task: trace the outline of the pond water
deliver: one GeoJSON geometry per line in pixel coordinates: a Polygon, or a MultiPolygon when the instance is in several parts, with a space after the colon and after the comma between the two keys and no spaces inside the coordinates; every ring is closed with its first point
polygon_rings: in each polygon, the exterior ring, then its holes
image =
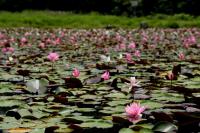
{"type": "Polygon", "coordinates": [[[54,132],[62,133],[71,132],[96,132],[100,133],[113,132],[160,132],[198,132],[200,128],[200,40],[200,29],[126,29],[90,29],[86,30],[66,29],[45,29],[20,28],[16,29],[0,29],[0,46],[2,50],[0,57],[0,130],[10,132],[33,132],[31,133],[54,132]],[[138,102],[147,109],[142,113],[142,118],[137,122],[130,122],[125,112],[125,107],[134,102],[138,102]],[[52,63],[47,57],[50,52],[56,52],[60,57],[52,63]],[[130,78],[135,77],[140,86],[134,87],[130,90],[130,78]],[[111,77],[107,80],[102,80],[102,74],[107,71],[111,77]],[[75,67],[81,74],[74,77],[72,73],[75,67]]]}

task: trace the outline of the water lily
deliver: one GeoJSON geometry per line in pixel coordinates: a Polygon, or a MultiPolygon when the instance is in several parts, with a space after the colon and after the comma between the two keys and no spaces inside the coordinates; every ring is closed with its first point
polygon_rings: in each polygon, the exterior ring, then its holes
{"type": "Polygon", "coordinates": [[[185,48],[187,48],[196,43],[196,39],[195,36],[191,35],[193,36],[187,37],[189,38],[184,38],[183,40],[183,44],[185,48]]]}
{"type": "Polygon", "coordinates": [[[50,54],[49,52],[48,59],[52,62],[54,62],[58,60],[59,59],[59,55],[57,53],[53,52],[51,52],[50,54]]]}
{"type": "Polygon", "coordinates": [[[195,35],[194,37],[193,35],[189,37],[188,40],[190,43],[191,44],[195,44],[196,42],[196,40],[195,35]]]}
{"type": "Polygon", "coordinates": [[[27,43],[27,39],[24,37],[22,37],[20,41],[22,42],[20,43],[27,43]]]}
{"type": "Polygon", "coordinates": [[[59,55],[57,53],[53,52],[49,53],[49,54],[47,58],[52,62],[52,70],[54,66],[54,65],[55,64],[53,63],[59,59],[59,55]]]}
{"type": "Polygon", "coordinates": [[[126,53],[125,56],[126,61],[128,62],[132,62],[132,55],[130,53],[126,53]]]}
{"type": "Polygon", "coordinates": [[[167,76],[169,80],[173,80],[174,78],[174,74],[171,72],[169,72],[167,76]]]}
{"type": "Polygon", "coordinates": [[[136,46],[135,42],[133,42],[129,44],[128,47],[128,48],[133,49],[137,48],[136,47],[136,46]]]}
{"type": "Polygon", "coordinates": [[[80,73],[80,71],[76,68],[75,68],[72,73],[73,76],[75,77],[79,77],[80,73]]]}
{"type": "Polygon", "coordinates": [[[59,38],[58,37],[55,41],[55,44],[60,44],[61,43],[61,39],[59,38]]]}
{"type": "Polygon", "coordinates": [[[70,68],[70,66],[67,62],[67,64],[65,64],[65,68],[68,69],[70,68]]]}
{"type": "Polygon", "coordinates": [[[143,111],[144,113],[145,107],[144,106],[140,106],[140,103],[137,103],[135,102],[131,104],[126,106],[125,109],[125,111],[129,121],[132,122],[136,122],[141,119],[142,115],[143,111]]]}
{"type": "Polygon", "coordinates": [[[185,56],[183,52],[180,52],[178,55],[178,56],[180,60],[184,60],[185,58],[185,56]]]}
{"type": "Polygon", "coordinates": [[[170,71],[167,76],[168,79],[171,80],[171,86],[170,86],[172,89],[172,81],[175,77],[174,73],[170,71]]]}
{"type": "Polygon", "coordinates": [[[6,54],[7,52],[7,48],[2,48],[1,52],[2,50],[2,53],[6,54]]]}
{"type": "Polygon", "coordinates": [[[9,47],[8,50],[11,54],[12,53],[15,51],[13,47],[9,47]]]}
{"type": "Polygon", "coordinates": [[[122,59],[123,58],[123,54],[121,53],[119,53],[118,59],[122,59]]]}
{"type": "Polygon", "coordinates": [[[144,36],[142,39],[142,42],[140,43],[145,44],[148,42],[148,37],[144,36]]]}
{"type": "Polygon", "coordinates": [[[101,61],[106,62],[110,62],[111,61],[110,56],[100,55],[101,61]]]}
{"type": "Polygon", "coordinates": [[[44,49],[45,47],[45,43],[41,42],[39,45],[39,48],[44,49]]]}
{"type": "Polygon", "coordinates": [[[136,50],[134,54],[136,57],[141,57],[141,54],[139,50],[136,50]]]}
{"type": "Polygon", "coordinates": [[[124,43],[120,43],[122,44],[119,44],[119,49],[122,50],[126,50],[126,45],[124,43]]]}
{"type": "Polygon", "coordinates": [[[107,70],[105,73],[101,75],[101,78],[105,80],[109,80],[110,76],[109,72],[107,70]]]}
{"type": "Polygon", "coordinates": [[[137,81],[135,77],[131,77],[130,79],[130,83],[126,83],[129,85],[130,85],[129,90],[130,90],[134,87],[139,87],[140,85],[138,84],[142,81],[137,81]]]}
{"type": "Polygon", "coordinates": [[[2,48],[2,51],[4,54],[9,53],[13,53],[14,52],[14,48],[12,47],[4,47],[6,48],[2,48]]]}

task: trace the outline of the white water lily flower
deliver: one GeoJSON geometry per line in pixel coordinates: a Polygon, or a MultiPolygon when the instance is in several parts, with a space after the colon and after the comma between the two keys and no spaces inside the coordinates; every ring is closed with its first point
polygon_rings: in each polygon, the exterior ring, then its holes
{"type": "Polygon", "coordinates": [[[38,90],[39,90],[40,83],[39,80],[35,80],[35,89],[38,90]]]}
{"type": "Polygon", "coordinates": [[[130,91],[132,88],[133,87],[139,87],[140,85],[138,84],[142,81],[137,81],[135,77],[131,77],[130,79],[130,83],[126,83],[130,86],[129,89],[130,91]]]}
{"type": "Polygon", "coordinates": [[[9,57],[9,61],[12,62],[14,59],[11,57],[9,57]]]}
{"type": "Polygon", "coordinates": [[[100,55],[101,60],[104,62],[110,62],[111,61],[110,56],[100,55]]]}
{"type": "Polygon", "coordinates": [[[118,57],[120,59],[124,58],[123,57],[123,54],[121,52],[118,57]]]}

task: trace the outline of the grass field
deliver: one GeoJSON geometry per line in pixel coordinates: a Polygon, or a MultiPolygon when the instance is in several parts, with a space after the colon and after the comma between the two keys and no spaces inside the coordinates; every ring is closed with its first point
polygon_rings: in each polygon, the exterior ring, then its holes
{"type": "Polygon", "coordinates": [[[140,23],[145,23],[149,25],[149,27],[171,28],[188,27],[200,27],[200,17],[194,17],[189,15],[183,14],[179,14],[172,16],[163,15],[159,14],[151,16],[141,17],[133,17],[131,18],[123,16],[101,15],[96,13],[84,14],[76,14],[68,12],[60,12],[40,11],[25,11],[21,12],[17,12],[15,13],[7,12],[0,12],[0,27],[23,27],[56,28],[60,27],[65,28],[103,28],[107,26],[107,25],[111,25],[118,28],[138,28],[140,25],[140,23]]]}

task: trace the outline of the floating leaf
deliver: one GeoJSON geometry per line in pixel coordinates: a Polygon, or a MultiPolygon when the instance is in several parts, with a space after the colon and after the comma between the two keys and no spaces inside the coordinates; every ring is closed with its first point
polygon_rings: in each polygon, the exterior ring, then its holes
{"type": "Polygon", "coordinates": [[[65,83],[66,87],[71,88],[82,88],[83,86],[82,82],[78,79],[76,78],[69,78],[71,77],[63,79],[65,80],[65,83]]]}
{"type": "Polygon", "coordinates": [[[171,122],[172,124],[173,120],[172,116],[169,115],[163,112],[152,112],[152,114],[155,118],[157,121],[164,121],[171,122]]]}
{"type": "Polygon", "coordinates": [[[55,95],[53,101],[54,102],[65,104],[69,103],[68,102],[67,97],[59,95],[55,95]]]}
{"type": "Polygon", "coordinates": [[[0,107],[14,107],[15,106],[16,107],[24,104],[24,101],[17,100],[3,99],[1,100],[0,101],[0,107]]]}
{"type": "Polygon", "coordinates": [[[116,123],[118,123],[124,125],[132,125],[132,123],[127,119],[122,117],[116,116],[112,116],[112,121],[116,123]]]}
{"type": "Polygon", "coordinates": [[[17,120],[21,118],[21,115],[15,110],[11,110],[7,112],[6,115],[6,116],[15,117],[17,120]]]}
{"type": "Polygon", "coordinates": [[[173,124],[169,122],[160,122],[158,123],[154,126],[152,130],[156,132],[160,132],[165,133],[173,132],[177,131],[178,128],[173,124]]]}
{"type": "Polygon", "coordinates": [[[13,129],[9,129],[8,132],[11,133],[24,133],[31,132],[31,129],[29,128],[11,128],[13,129]]]}
{"type": "Polygon", "coordinates": [[[111,122],[103,121],[95,121],[91,122],[85,122],[79,125],[82,127],[88,128],[92,128],[96,127],[97,128],[109,128],[113,127],[113,124],[111,122]]]}
{"type": "Polygon", "coordinates": [[[84,81],[84,84],[88,85],[91,84],[96,84],[101,82],[102,80],[100,76],[95,76],[97,77],[90,77],[84,81]]]}
{"type": "Polygon", "coordinates": [[[191,113],[183,112],[174,112],[174,117],[178,122],[179,127],[178,131],[181,132],[197,132],[199,131],[199,127],[200,117],[199,115],[192,115],[191,113]]]}
{"type": "Polygon", "coordinates": [[[142,100],[141,103],[141,105],[146,107],[150,109],[151,109],[161,108],[165,105],[163,104],[162,103],[150,100],[142,100]]]}
{"type": "Polygon", "coordinates": [[[31,80],[26,83],[27,89],[28,92],[32,93],[45,94],[47,91],[48,80],[44,79],[39,79],[41,80],[35,79],[33,79],[31,80]]]}
{"type": "Polygon", "coordinates": [[[52,127],[48,127],[45,129],[45,133],[52,133],[56,130],[59,129],[59,126],[50,126],[52,127]]]}
{"type": "Polygon", "coordinates": [[[119,130],[119,133],[134,133],[134,131],[132,129],[128,128],[123,128],[119,130]]]}
{"type": "Polygon", "coordinates": [[[17,71],[18,74],[24,76],[29,76],[30,74],[30,70],[23,70],[21,69],[17,71]]]}

